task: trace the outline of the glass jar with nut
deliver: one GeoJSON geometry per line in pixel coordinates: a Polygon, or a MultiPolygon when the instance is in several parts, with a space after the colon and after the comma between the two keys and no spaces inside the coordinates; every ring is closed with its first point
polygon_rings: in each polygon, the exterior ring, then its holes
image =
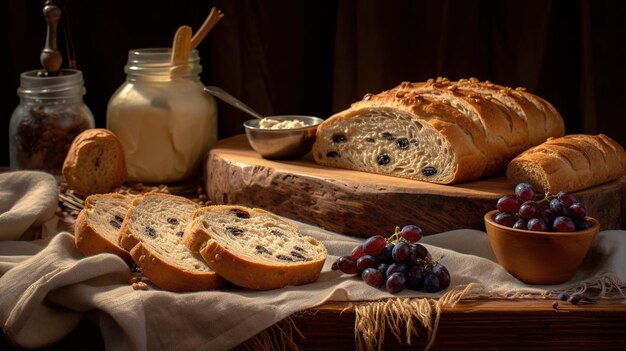
{"type": "Polygon", "coordinates": [[[45,75],[39,70],[23,72],[20,77],[20,86],[17,91],[21,101],[12,114],[9,128],[10,164],[12,170],[28,169],[45,171],[60,176],[62,166],[68,150],[75,137],[83,131],[90,128],[94,128],[95,124],[93,114],[82,99],[85,92],[82,72],[74,69],[65,69],[55,76],[45,75]]]}

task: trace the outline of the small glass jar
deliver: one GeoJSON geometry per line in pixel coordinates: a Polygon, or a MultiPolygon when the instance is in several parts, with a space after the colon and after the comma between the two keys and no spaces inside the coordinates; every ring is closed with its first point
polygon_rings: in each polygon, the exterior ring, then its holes
{"type": "Polygon", "coordinates": [[[64,69],[56,76],[46,76],[42,70],[36,70],[23,72],[20,77],[20,86],[16,92],[20,98],[20,103],[14,111],[11,118],[9,128],[10,166],[12,170],[20,170],[25,169],[46,171],[55,175],[60,176],[63,163],[71,144],[76,136],[86,129],[94,128],[95,124],[92,113],[83,100],[85,91],[82,72],[74,69],[64,69]]]}
{"type": "Polygon", "coordinates": [[[215,98],[204,92],[204,86],[200,80],[201,67],[198,52],[194,49],[190,54],[188,61],[181,64],[171,64],[171,50],[166,48],[130,50],[125,70],[127,78],[109,100],[107,111],[107,128],[117,135],[124,148],[128,172],[128,180],[151,184],[164,184],[185,181],[201,174],[203,159],[208,150],[217,140],[217,111],[215,98]]]}

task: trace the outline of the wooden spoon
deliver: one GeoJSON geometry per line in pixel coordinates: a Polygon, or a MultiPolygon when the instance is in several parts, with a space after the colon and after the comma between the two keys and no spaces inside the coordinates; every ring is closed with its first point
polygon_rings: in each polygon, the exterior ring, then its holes
{"type": "Polygon", "coordinates": [[[172,44],[171,61],[172,65],[180,64],[188,61],[192,49],[191,46],[192,30],[189,26],[183,25],[177,29],[174,37],[173,46],[172,44]]]}
{"type": "Polygon", "coordinates": [[[191,40],[191,48],[193,49],[197,47],[202,41],[210,31],[219,21],[224,15],[221,11],[213,7],[205,21],[202,25],[194,35],[191,40]]]}

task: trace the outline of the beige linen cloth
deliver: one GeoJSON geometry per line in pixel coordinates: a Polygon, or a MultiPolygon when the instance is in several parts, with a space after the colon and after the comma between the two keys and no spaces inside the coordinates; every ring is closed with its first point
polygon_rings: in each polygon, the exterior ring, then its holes
{"type": "MultiPolygon", "coordinates": [[[[363,240],[332,233],[313,226],[297,223],[305,233],[323,241],[329,252],[329,257],[317,282],[307,285],[260,292],[242,289],[185,293],[172,293],[152,287],[148,290],[134,290],[129,284],[130,270],[121,259],[111,254],[103,254],[85,258],[74,246],[73,236],[63,231],[46,240],[16,240],[29,229],[42,224],[52,217],[57,201],[57,188],[53,178],[43,173],[31,172],[13,172],[0,175],[1,210],[0,222],[0,321],[7,337],[19,346],[32,348],[48,345],[66,336],[87,312],[96,316],[107,350],[226,350],[235,346],[294,313],[319,305],[326,301],[370,301],[393,298],[438,298],[442,293],[430,294],[406,290],[396,295],[368,286],[359,279],[331,270],[331,264],[339,255],[348,254],[355,245],[363,240]]],[[[544,297],[559,291],[571,290],[594,292],[594,298],[623,298],[626,291],[626,231],[603,231],[598,236],[590,258],[570,282],[556,286],[528,286],[514,278],[496,263],[485,233],[477,230],[456,230],[427,237],[422,240],[434,257],[444,256],[443,262],[452,274],[452,285],[456,287],[473,286],[466,294],[470,297],[544,297]]]]}

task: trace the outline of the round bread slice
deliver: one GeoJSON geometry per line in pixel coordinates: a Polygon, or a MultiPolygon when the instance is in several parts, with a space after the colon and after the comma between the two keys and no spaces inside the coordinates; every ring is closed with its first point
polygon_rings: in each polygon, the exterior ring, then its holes
{"type": "Polygon", "coordinates": [[[212,269],[227,280],[239,286],[259,290],[269,290],[291,285],[302,285],[317,280],[327,256],[327,251],[322,243],[311,237],[302,234],[297,227],[264,210],[237,206],[208,206],[197,210],[194,214],[192,223],[188,227],[183,237],[184,244],[193,252],[198,252],[212,269]]]}
{"type": "Polygon", "coordinates": [[[224,286],[225,280],[217,274],[199,257],[193,254],[182,242],[183,231],[191,220],[194,212],[199,206],[194,202],[183,197],[173,195],[157,193],[148,193],[141,197],[133,200],[132,205],[128,211],[120,232],[120,245],[129,251],[136,263],[141,269],[143,274],[157,286],[165,290],[181,292],[216,289],[224,286]]]}
{"type": "Polygon", "coordinates": [[[80,212],[76,220],[74,230],[76,247],[86,256],[95,255],[101,253],[112,253],[119,256],[130,265],[133,265],[133,260],[128,252],[118,245],[118,234],[127,211],[131,205],[132,201],[131,197],[116,193],[89,195],[85,200],[84,208],[80,212]]]}
{"type": "Polygon", "coordinates": [[[127,171],[123,148],[116,136],[108,130],[95,128],[84,131],[75,138],[70,147],[62,168],[63,177],[71,189],[84,196],[107,193],[122,185],[127,177],[127,171]]]}

